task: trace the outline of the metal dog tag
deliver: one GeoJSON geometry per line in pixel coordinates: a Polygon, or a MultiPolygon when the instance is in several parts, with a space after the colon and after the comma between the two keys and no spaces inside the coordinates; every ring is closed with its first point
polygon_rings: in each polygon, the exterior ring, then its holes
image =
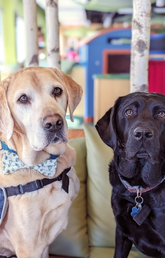
{"type": "Polygon", "coordinates": [[[142,206],[144,200],[142,196],[141,197],[141,193],[138,189],[137,193],[137,197],[136,195],[135,200],[136,206],[132,208],[131,216],[132,216],[134,221],[140,226],[145,220],[148,216],[151,211],[151,208],[147,205],[146,204],[142,206]]]}
{"type": "Polygon", "coordinates": [[[143,201],[143,197],[138,193],[140,192],[137,192],[137,197],[136,195],[135,200],[136,206],[132,208],[131,216],[134,218],[134,216],[135,216],[140,212],[142,208],[142,204],[144,200],[143,201]]]}
{"type": "Polygon", "coordinates": [[[4,188],[0,188],[0,225],[1,225],[4,218],[6,214],[8,207],[8,200],[5,189],[4,188]]]}
{"type": "Polygon", "coordinates": [[[151,208],[147,205],[145,204],[142,208],[133,218],[133,219],[139,226],[143,223],[150,213],[151,212],[151,208]]]}

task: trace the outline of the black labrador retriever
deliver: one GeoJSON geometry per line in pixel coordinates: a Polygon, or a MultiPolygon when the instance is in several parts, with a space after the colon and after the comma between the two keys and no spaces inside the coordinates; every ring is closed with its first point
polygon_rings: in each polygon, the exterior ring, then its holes
{"type": "Polygon", "coordinates": [[[110,181],[113,187],[112,194],[112,206],[116,221],[116,239],[115,258],[127,258],[133,243],[143,254],[151,257],[160,258],[165,258],[165,96],[157,93],[152,93],[136,92],[117,99],[114,106],[96,123],[96,128],[102,140],[114,150],[114,158],[109,167],[110,177],[110,181]]]}

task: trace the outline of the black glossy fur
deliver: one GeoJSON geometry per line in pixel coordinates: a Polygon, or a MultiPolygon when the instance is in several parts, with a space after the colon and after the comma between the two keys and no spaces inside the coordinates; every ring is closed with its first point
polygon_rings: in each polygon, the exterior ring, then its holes
{"type": "Polygon", "coordinates": [[[161,182],[165,175],[165,96],[160,94],[152,93],[145,93],[137,92],[118,98],[115,104],[97,123],[96,128],[102,140],[114,150],[114,158],[110,165],[109,171],[110,173],[110,181],[113,187],[112,194],[112,206],[116,221],[116,239],[115,258],[127,258],[133,243],[142,253],[148,256],[158,258],[165,258],[165,181],[161,182]],[[135,205],[135,201],[136,193],[129,192],[120,180],[119,176],[126,181],[132,186],[141,186],[145,189],[148,187],[155,187],[141,195],[144,199],[144,204],[146,204],[151,208],[151,212],[140,226],[135,222],[130,214],[132,209],[135,205]]]}

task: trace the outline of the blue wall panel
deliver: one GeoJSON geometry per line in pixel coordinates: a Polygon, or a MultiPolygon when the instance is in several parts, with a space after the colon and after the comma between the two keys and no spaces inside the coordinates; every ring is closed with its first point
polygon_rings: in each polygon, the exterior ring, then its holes
{"type": "Polygon", "coordinates": [[[102,74],[103,68],[103,51],[106,49],[130,49],[130,44],[114,45],[109,43],[108,40],[110,38],[131,38],[131,31],[129,30],[124,30],[119,31],[115,31],[104,34],[99,37],[98,37],[92,41],[87,45],[80,47],[80,62],[84,65],[86,72],[85,70],[86,77],[85,94],[84,113],[85,117],[93,117],[94,107],[93,99],[94,91],[94,86],[93,75],[96,74],[102,74]],[[85,54],[86,58],[85,60],[84,56],[85,54]]]}
{"type": "MultiPolygon", "coordinates": [[[[94,86],[93,75],[96,74],[102,74],[103,70],[103,52],[104,50],[113,49],[125,50],[131,48],[131,44],[128,43],[124,44],[112,44],[111,38],[112,39],[131,39],[132,33],[130,29],[125,29],[121,30],[116,30],[103,34],[91,41],[86,45],[81,46],[80,49],[80,62],[84,65],[85,69],[86,78],[85,83],[85,98],[84,113],[85,117],[93,117],[94,106],[93,100],[94,90],[94,86]]],[[[162,43],[165,47],[164,40],[165,42],[165,34],[161,35],[151,35],[151,45],[150,54],[163,54],[165,53],[164,49],[160,50],[155,50],[155,42],[157,46],[158,40],[160,40],[159,44],[161,47],[162,43]]]]}
{"type": "Polygon", "coordinates": [[[88,58],[87,73],[86,71],[87,77],[86,94],[85,98],[87,98],[86,102],[85,117],[93,117],[93,97],[94,93],[93,89],[94,85],[93,78],[93,74],[98,74],[102,73],[102,51],[100,47],[99,46],[95,46],[89,45],[89,53],[88,58]]]}

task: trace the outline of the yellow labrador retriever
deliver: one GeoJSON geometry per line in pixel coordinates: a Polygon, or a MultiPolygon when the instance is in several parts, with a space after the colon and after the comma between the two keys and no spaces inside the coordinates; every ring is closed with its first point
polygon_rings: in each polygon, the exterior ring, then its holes
{"type": "Polygon", "coordinates": [[[15,73],[0,83],[0,121],[1,143],[2,148],[0,152],[0,189],[2,193],[0,200],[4,206],[2,209],[0,231],[0,257],[9,257],[15,254],[19,258],[48,258],[48,248],[50,244],[62,230],[66,228],[67,224],[68,210],[72,202],[77,195],[79,190],[79,181],[73,168],[75,161],[75,152],[67,143],[67,135],[68,131],[65,117],[67,106],[69,107],[71,120],[73,120],[73,112],[80,101],[82,93],[82,88],[68,76],[56,69],[50,68],[32,67],[34,68],[26,68],[15,73]],[[55,162],[47,167],[51,169],[51,172],[45,175],[42,165],[48,162],[55,162]],[[14,172],[13,167],[18,163],[14,172]],[[37,170],[41,167],[41,171],[37,170]]]}

